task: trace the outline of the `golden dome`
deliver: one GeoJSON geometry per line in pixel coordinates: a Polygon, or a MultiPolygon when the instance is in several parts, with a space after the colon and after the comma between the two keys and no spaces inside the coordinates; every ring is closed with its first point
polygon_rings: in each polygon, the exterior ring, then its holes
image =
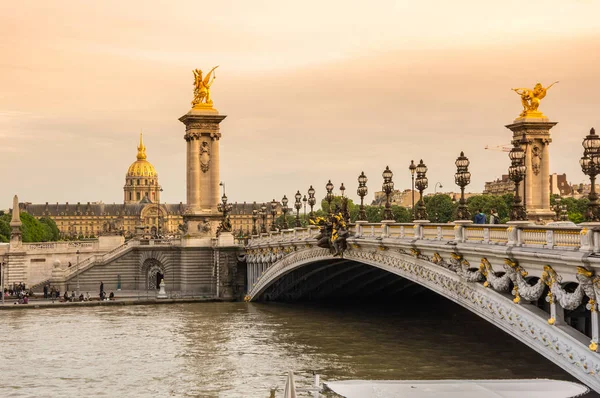
{"type": "Polygon", "coordinates": [[[157,177],[157,173],[154,167],[151,163],[146,160],[146,149],[143,143],[141,132],[140,135],[140,144],[138,147],[137,161],[131,164],[127,172],[127,177],[157,177]]]}

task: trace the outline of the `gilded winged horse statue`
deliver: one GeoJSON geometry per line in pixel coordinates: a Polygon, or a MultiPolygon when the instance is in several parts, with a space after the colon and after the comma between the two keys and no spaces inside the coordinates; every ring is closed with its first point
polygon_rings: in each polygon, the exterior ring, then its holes
{"type": "Polygon", "coordinates": [[[197,69],[193,70],[194,78],[194,98],[191,103],[193,107],[203,106],[212,107],[213,103],[210,94],[210,88],[216,77],[214,72],[219,66],[215,66],[208,72],[203,79],[203,73],[201,69],[197,69]]]}

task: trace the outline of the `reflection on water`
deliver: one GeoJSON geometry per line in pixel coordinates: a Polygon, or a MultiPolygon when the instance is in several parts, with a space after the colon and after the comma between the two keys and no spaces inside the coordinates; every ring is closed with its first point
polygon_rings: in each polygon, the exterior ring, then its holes
{"type": "Polygon", "coordinates": [[[276,385],[283,386],[284,374],[289,368],[295,372],[300,385],[309,385],[313,370],[321,374],[323,380],[349,379],[532,378],[538,377],[574,380],[568,374],[504,333],[464,310],[442,299],[432,298],[418,307],[344,304],[283,304],[207,303],[172,305],[44,309],[0,312],[0,396],[120,396],[135,397],[158,396],[221,397],[268,397],[269,389],[276,385]]]}

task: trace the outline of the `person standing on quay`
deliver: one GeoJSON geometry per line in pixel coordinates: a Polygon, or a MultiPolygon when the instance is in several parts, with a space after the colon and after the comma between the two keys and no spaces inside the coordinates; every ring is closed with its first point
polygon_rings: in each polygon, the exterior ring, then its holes
{"type": "Polygon", "coordinates": [[[44,299],[47,299],[48,297],[48,285],[44,285],[43,290],[44,295],[44,299]]]}
{"type": "Polygon", "coordinates": [[[100,298],[102,301],[103,296],[104,288],[103,282],[101,280],[100,287],[100,298]]]}

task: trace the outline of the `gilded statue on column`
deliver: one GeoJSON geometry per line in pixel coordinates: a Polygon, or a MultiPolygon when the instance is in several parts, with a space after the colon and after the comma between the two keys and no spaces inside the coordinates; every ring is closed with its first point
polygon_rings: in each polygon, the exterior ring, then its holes
{"type": "Polygon", "coordinates": [[[197,69],[193,70],[194,78],[194,98],[191,103],[193,107],[197,108],[201,107],[206,108],[212,108],[213,102],[210,95],[210,88],[216,77],[215,71],[219,66],[214,66],[203,78],[203,72],[201,69],[197,69]]]}
{"type": "Polygon", "coordinates": [[[547,90],[551,88],[555,84],[559,82],[557,81],[544,88],[540,82],[536,84],[533,89],[525,88],[515,88],[511,89],[521,96],[521,100],[523,108],[523,110],[520,115],[522,117],[536,117],[538,118],[545,117],[542,112],[538,110],[541,100],[547,95],[547,90]]]}

